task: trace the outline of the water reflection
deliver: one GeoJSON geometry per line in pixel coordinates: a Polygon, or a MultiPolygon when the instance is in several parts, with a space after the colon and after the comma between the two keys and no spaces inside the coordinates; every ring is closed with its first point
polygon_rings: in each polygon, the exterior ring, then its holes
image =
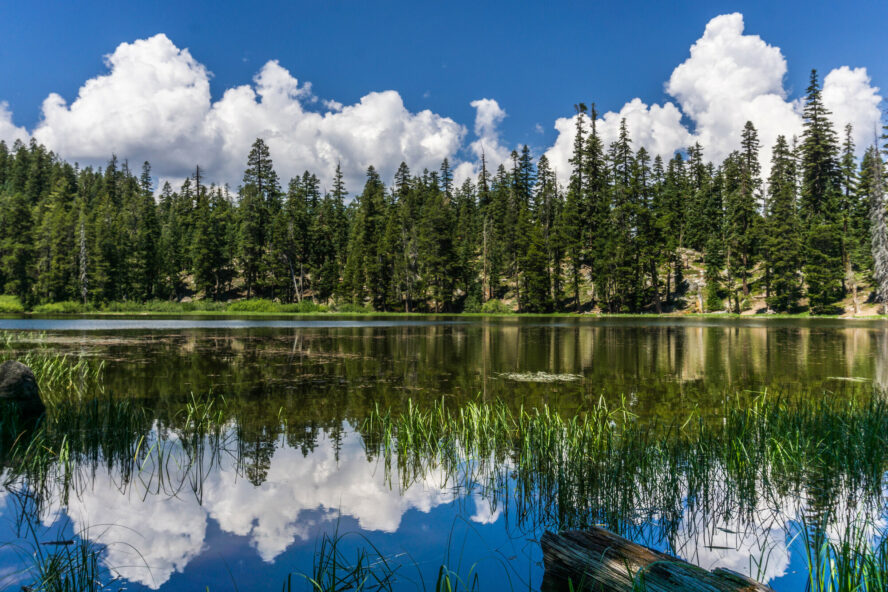
{"type": "MultiPolygon", "coordinates": [[[[444,396],[464,401],[478,395],[528,404],[547,403],[566,410],[595,401],[603,394],[614,400],[623,395],[634,398],[637,412],[648,415],[684,413],[696,406],[718,410],[726,398],[744,391],[779,390],[783,392],[844,393],[870,387],[888,388],[888,330],[882,321],[864,322],[825,320],[724,321],[700,319],[649,320],[519,319],[468,322],[376,320],[365,323],[357,321],[300,321],[298,326],[269,327],[280,321],[230,321],[243,328],[163,329],[170,321],[126,320],[141,330],[111,330],[106,327],[124,320],[58,320],[91,329],[44,333],[43,346],[75,355],[107,360],[106,385],[114,393],[152,401],[176,399],[191,392],[223,394],[284,401],[285,409],[299,419],[313,413],[320,423],[361,420],[375,404],[401,404],[408,398],[434,399],[444,396]],[[512,373],[576,374],[584,378],[575,382],[517,382],[503,377],[512,373]]],[[[37,329],[43,320],[15,320],[23,328],[37,329]]],[[[206,320],[187,320],[193,327],[206,320]]]]}
{"type": "MultiPolygon", "coordinates": [[[[841,489],[828,498],[807,493],[808,484],[821,484],[820,478],[788,474],[780,467],[747,466],[750,476],[772,474],[773,483],[756,482],[746,490],[739,483],[747,476],[723,465],[716,457],[699,456],[697,469],[681,468],[662,457],[641,460],[642,473],[626,464],[622,494],[607,494],[615,484],[593,484],[586,472],[561,480],[570,467],[573,444],[561,443],[565,458],[550,467],[551,475],[542,474],[532,451],[513,449],[504,457],[490,449],[486,455],[471,441],[455,440],[452,449],[429,428],[433,448],[414,447],[410,453],[398,443],[387,443],[374,426],[342,426],[332,434],[322,431],[310,437],[310,446],[290,446],[285,437],[274,437],[259,480],[237,426],[231,420],[196,439],[180,427],[156,424],[136,439],[147,448],[131,456],[109,455],[88,448],[76,451],[73,465],[49,460],[48,471],[6,473],[6,490],[40,496],[39,520],[48,528],[70,522],[70,531],[106,546],[101,562],[131,583],[158,590],[198,558],[221,553],[208,538],[210,528],[245,539],[263,563],[294,560],[285,554],[295,543],[312,540],[344,516],[355,520],[358,531],[398,534],[405,514],[413,510],[426,514],[450,505],[480,527],[489,527],[512,539],[536,540],[544,530],[606,521],[609,527],[706,568],[725,567],[774,584],[791,570],[804,569],[804,553],[793,554],[790,544],[803,520],[817,512],[830,517],[826,533],[839,542],[861,518],[868,518],[865,535],[872,545],[886,528],[886,489],[881,485],[875,496],[866,484],[852,485],[848,475],[835,475],[841,489]],[[799,491],[788,491],[779,484],[786,478],[798,478],[799,491]],[[665,474],[671,471],[678,480],[663,487],[665,474]],[[580,494],[577,487],[592,487],[580,494]]],[[[533,562],[518,566],[538,584],[542,573],[533,562]]],[[[0,502],[4,518],[11,523],[16,505],[0,502]]],[[[414,541],[401,539],[405,549],[414,541]]],[[[876,461],[884,472],[884,458],[876,461]]],[[[109,449],[122,443],[107,442],[109,449]]]]}
{"type": "MultiPolygon", "coordinates": [[[[208,521],[213,523],[224,532],[247,538],[261,560],[271,563],[297,540],[307,541],[315,533],[320,522],[334,522],[342,515],[355,518],[361,531],[397,532],[404,514],[410,510],[425,512],[455,500],[456,494],[443,471],[432,472],[417,479],[406,489],[396,487],[400,480],[396,467],[388,470],[377,461],[369,460],[360,435],[348,428],[336,442],[323,434],[306,453],[278,442],[261,483],[253,484],[243,471],[244,463],[233,451],[204,448],[201,459],[191,458],[169,433],[163,438],[156,427],[148,441],[158,443],[155,453],[142,460],[136,474],[129,474],[129,467],[114,465],[103,471],[104,459],[76,466],[77,476],[60,475],[44,494],[49,504],[44,507],[39,520],[48,527],[70,518],[75,533],[87,533],[108,546],[103,558],[105,564],[128,580],[156,589],[166,583],[174,572],[182,572],[189,562],[204,551],[208,521]],[[65,490],[68,483],[74,483],[73,490],[65,490]]],[[[478,497],[476,522],[493,523],[500,516],[478,497]]]]}
{"type": "MultiPolygon", "coordinates": [[[[52,413],[46,449],[57,450],[64,437],[70,452],[66,463],[53,456],[40,465],[7,461],[6,490],[34,497],[40,523],[104,543],[102,562],[136,587],[186,589],[177,576],[189,572],[192,585],[223,570],[223,559],[242,562],[255,573],[279,574],[310,564],[316,539],[345,519],[350,527],[388,542],[393,556],[411,550],[432,582],[440,562],[440,540],[457,517],[469,522],[497,548],[513,544],[532,546],[544,530],[600,524],[709,569],[723,566],[771,583],[778,590],[795,590],[806,567],[798,536],[803,525],[821,520],[829,539],[840,542],[865,517],[864,536],[874,545],[886,528],[887,416],[882,409],[852,410],[832,422],[816,414],[766,418],[742,442],[745,458],[732,457],[728,439],[744,433],[743,425],[688,436],[688,415],[707,425],[746,392],[768,390],[809,410],[822,401],[844,401],[888,387],[888,330],[881,323],[803,322],[752,323],[741,326],[718,322],[666,323],[513,320],[459,324],[251,327],[243,329],[50,332],[14,345],[22,350],[35,347],[107,362],[102,407],[68,407],[52,413]],[[632,429],[604,446],[604,423],[580,432],[566,423],[538,422],[516,431],[496,425],[455,432],[452,424],[394,420],[399,412],[443,400],[438,409],[454,415],[501,400],[505,414],[547,405],[551,414],[570,419],[577,408],[593,409],[602,393],[611,405],[624,400],[632,429]],[[778,445],[793,426],[828,443],[815,459],[782,454],[778,445]],[[544,380],[555,374],[579,374],[583,380],[544,380]],[[422,426],[421,437],[407,437],[409,426],[422,426]],[[539,380],[509,380],[509,374],[531,375],[539,380]],[[388,424],[371,423],[390,411],[388,424]]],[[[0,502],[7,525],[0,530],[2,540],[16,539],[19,506],[6,495],[0,502]]],[[[518,556],[511,567],[539,585],[542,569],[532,555],[518,556]]],[[[265,581],[238,581],[238,589],[266,588],[265,581]]],[[[12,560],[0,555],[0,569],[12,560]]]]}

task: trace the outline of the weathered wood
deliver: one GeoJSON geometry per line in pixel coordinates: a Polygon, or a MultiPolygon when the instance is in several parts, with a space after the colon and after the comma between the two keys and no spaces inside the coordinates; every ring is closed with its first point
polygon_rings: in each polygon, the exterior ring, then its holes
{"type": "Polygon", "coordinates": [[[541,539],[545,569],[542,589],[549,592],[568,589],[601,592],[625,592],[634,591],[657,592],[774,592],[771,588],[730,570],[718,569],[711,572],[682,560],[634,543],[602,528],[594,527],[584,531],[567,531],[557,534],[546,532],[541,539]]]}

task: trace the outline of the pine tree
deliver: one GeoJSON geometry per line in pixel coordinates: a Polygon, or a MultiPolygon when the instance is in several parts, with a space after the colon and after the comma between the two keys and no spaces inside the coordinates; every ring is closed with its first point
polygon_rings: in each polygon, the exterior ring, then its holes
{"type": "Polygon", "coordinates": [[[562,244],[557,235],[557,221],[563,206],[555,174],[550,167],[548,160],[544,154],[540,158],[537,170],[537,180],[533,206],[533,213],[535,224],[539,226],[546,260],[546,270],[547,282],[550,287],[549,298],[556,308],[562,296],[562,275],[561,271],[563,256],[562,244]]]}
{"type": "Polygon", "coordinates": [[[78,269],[79,273],[78,278],[79,295],[83,304],[87,304],[89,300],[89,266],[88,241],[86,230],[86,214],[81,207],[78,220],[78,269]]]}
{"type": "Polygon", "coordinates": [[[874,265],[872,250],[870,208],[874,185],[874,173],[877,169],[875,160],[879,158],[878,146],[866,150],[858,165],[857,170],[852,213],[852,246],[850,250],[853,269],[859,270],[869,283],[873,283],[872,276],[874,265]]]}
{"type": "Polygon", "coordinates": [[[0,140],[0,188],[4,187],[8,177],[9,173],[11,158],[9,148],[4,140],[0,140]]]}
{"type": "Polygon", "coordinates": [[[547,273],[547,259],[545,249],[545,243],[539,225],[529,225],[529,233],[526,250],[522,255],[521,267],[524,271],[523,276],[524,282],[522,312],[541,313],[552,312],[552,301],[550,291],[549,277],[547,273]]]}
{"type": "Polygon", "coordinates": [[[91,250],[92,274],[91,283],[94,296],[97,301],[113,301],[119,298],[118,282],[119,278],[117,271],[119,267],[118,258],[120,254],[117,248],[119,241],[118,227],[111,197],[106,191],[99,195],[92,222],[94,243],[91,250]]]}
{"type": "Polygon", "coordinates": [[[618,139],[611,145],[608,157],[611,165],[613,245],[610,260],[610,277],[613,285],[612,296],[608,304],[610,312],[630,312],[636,309],[637,301],[637,267],[638,260],[634,238],[636,227],[636,198],[632,176],[635,163],[625,118],[621,122],[618,139]]]}
{"type": "Polygon", "coordinates": [[[418,241],[418,249],[422,275],[425,283],[431,289],[432,307],[433,312],[440,312],[450,306],[453,296],[453,283],[456,264],[456,255],[453,242],[454,218],[452,207],[444,192],[438,189],[438,184],[433,182],[428,187],[428,193],[424,201],[419,228],[418,241]]]}
{"type": "Polygon", "coordinates": [[[667,302],[671,301],[675,295],[683,290],[683,265],[679,250],[684,246],[685,214],[684,196],[688,194],[684,160],[681,153],[677,153],[668,163],[664,177],[662,189],[658,217],[658,225],[664,238],[663,249],[663,255],[667,265],[665,298],[667,302]]]}
{"type": "Polygon", "coordinates": [[[268,246],[273,239],[270,227],[271,219],[280,209],[280,187],[267,146],[262,139],[257,139],[253,144],[249,154],[240,195],[239,211],[240,215],[239,252],[246,282],[248,298],[252,296],[254,289],[263,287],[266,282],[266,269],[269,265],[268,246]]]}
{"type": "Polygon", "coordinates": [[[699,142],[687,149],[688,159],[686,166],[687,172],[687,181],[689,193],[688,205],[685,213],[687,229],[686,244],[690,248],[702,251],[706,251],[706,243],[709,238],[705,216],[706,205],[712,185],[712,180],[705,161],[703,148],[699,142]]]}
{"type": "Polygon", "coordinates": [[[726,197],[728,250],[732,276],[739,279],[744,298],[749,296],[749,288],[750,274],[754,265],[755,249],[759,220],[757,209],[761,182],[760,177],[760,166],[758,161],[759,143],[756,129],[748,120],[741,135],[741,151],[737,154],[736,169],[736,184],[728,190],[726,197]]]}
{"type": "Polygon", "coordinates": [[[474,185],[470,179],[466,179],[456,194],[454,205],[456,218],[455,231],[455,266],[458,279],[457,288],[461,289],[464,295],[463,306],[480,311],[482,296],[482,287],[479,278],[478,260],[479,254],[479,218],[474,185]]]}
{"type": "Polygon", "coordinates": [[[363,191],[357,198],[355,219],[348,248],[348,259],[346,267],[345,280],[349,295],[353,303],[362,304],[368,297],[374,309],[381,310],[384,306],[386,287],[384,280],[384,268],[379,249],[385,221],[385,188],[376,170],[372,166],[367,169],[367,178],[363,191]]]}
{"type": "Polygon", "coordinates": [[[797,307],[801,291],[800,272],[802,242],[797,210],[796,164],[791,150],[784,136],[778,136],[772,155],[772,166],[768,182],[769,204],[767,233],[768,251],[770,259],[767,263],[771,271],[771,293],[768,300],[769,307],[779,311],[792,311],[797,307]]]}
{"type": "Polygon", "coordinates": [[[704,278],[705,286],[703,298],[703,309],[709,312],[724,310],[722,271],[725,266],[725,221],[723,192],[724,184],[724,170],[713,171],[712,164],[707,169],[708,183],[700,189],[701,193],[699,197],[702,203],[703,210],[700,220],[705,240],[704,253],[704,278]]]}
{"type": "Polygon", "coordinates": [[[854,233],[855,223],[854,217],[861,209],[855,201],[857,196],[856,186],[857,182],[856,160],[854,156],[855,147],[852,136],[853,129],[851,124],[847,124],[844,130],[845,134],[840,163],[841,187],[841,195],[839,209],[841,220],[841,253],[843,268],[842,291],[845,295],[850,288],[852,295],[852,303],[855,315],[859,310],[856,276],[854,272],[852,252],[855,246],[855,237],[854,233]]]}
{"type": "Polygon", "coordinates": [[[38,299],[49,302],[74,299],[76,292],[75,284],[76,272],[74,219],[71,215],[73,198],[67,178],[60,177],[38,211],[42,212],[37,234],[36,247],[36,290],[38,299]]]}
{"type": "Polygon", "coordinates": [[[136,280],[137,292],[139,299],[147,299],[156,298],[158,291],[157,280],[160,270],[160,265],[158,249],[161,231],[151,179],[151,171],[150,164],[146,161],[143,165],[139,186],[140,191],[139,196],[134,258],[134,273],[136,280]]]}
{"type": "Polygon", "coordinates": [[[163,217],[158,251],[158,266],[160,270],[159,293],[168,298],[178,298],[181,287],[181,274],[184,267],[184,260],[182,250],[184,244],[183,235],[183,226],[180,220],[179,208],[174,205],[175,196],[169,183],[165,182],[161,191],[160,204],[161,216],[163,217]]]}
{"type": "Polygon", "coordinates": [[[16,191],[5,196],[0,204],[0,254],[0,275],[4,280],[3,293],[17,295],[25,304],[31,301],[31,289],[33,284],[32,269],[34,254],[32,238],[32,214],[31,207],[24,193],[16,191]]]}
{"type": "Polygon", "coordinates": [[[577,252],[581,264],[586,263],[590,271],[590,277],[594,291],[594,299],[602,308],[608,299],[609,262],[613,254],[613,230],[611,212],[611,195],[608,183],[609,174],[602,140],[598,131],[597,112],[594,103],[591,108],[590,129],[583,148],[582,177],[586,180],[581,193],[577,198],[580,218],[576,240],[580,241],[582,246],[577,252]]]}
{"type": "Polygon", "coordinates": [[[658,268],[661,262],[662,252],[660,236],[655,221],[653,205],[655,188],[653,182],[650,156],[644,148],[640,148],[635,155],[635,166],[633,172],[633,193],[635,194],[636,228],[635,238],[638,261],[636,268],[636,309],[643,309],[652,305],[655,312],[661,312],[661,302],[659,290],[659,277],[658,268]]]}
{"type": "Polygon", "coordinates": [[[841,283],[843,275],[842,259],[840,203],[841,197],[841,177],[837,158],[838,150],[836,135],[829,119],[829,111],[824,107],[816,71],[812,71],[804,108],[804,129],[800,146],[802,175],[800,210],[804,236],[804,270],[810,309],[815,315],[833,311],[833,304],[841,295],[841,283]]]}
{"type": "MultiPolygon", "coordinates": [[[[580,288],[583,259],[582,248],[582,212],[579,197],[575,191],[568,191],[565,199],[565,203],[558,220],[558,240],[560,249],[564,252],[568,265],[567,276],[566,280],[572,295],[573,307],[576,312],[580,312],[581,308],[580,288]]],[[[596,291],[603,289],[600,285],[596,284],[596,291]]]]}
{"type": "Polygon", "coordinates": [[[872,175],[872,185],[869,208],[870,214],[870,226],[872,256],[874,263],[873,278],[877,301],[881,303],[881,314],[888,314],[888,225],[886,225],[886,206],[884,198],[884,182],[882,177],[883,163],[876,147],[871,151],[872,175]]]}
{"type": "Polygon", "coordinates": [[[573,296],[573,307],[577,313],[581,310],[580,286],[582,277],[581,272],[584,261],[583,220],[585,197],[584,176],[586,172],[587,154],[585,131],[586,106],[581,103],[575,107],[576,111],[575,135],[571,160],[571,174],[565,198],[565,205],[559,222],[559,242],[566,255],[568,266],[567,281],[573,296]]]}
{"type": "Polygon", "coordinates": [[[195,208],[195,224],[192,238],[191,251],[192,273],[196,291],[203,291],[207,298],[211,297],[215,298],[214,290],[216,282],[213,267],[213,254],[214,246],[211,241],[216,237],[211,236],[210,226],[211,222],[211,212],[207,192],[199,192],[195,208]]]}

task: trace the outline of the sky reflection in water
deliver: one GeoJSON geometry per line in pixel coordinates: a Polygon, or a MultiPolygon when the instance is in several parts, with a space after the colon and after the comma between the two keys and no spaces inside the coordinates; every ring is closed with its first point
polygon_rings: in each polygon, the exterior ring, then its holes
{"type": "MultiPolygon", "coordinates": [[[[415,397],[467,399],[479,392],[520,402],[547,401],[569,409],[606,391],[627,393],[642,414],[656,414],[673,403],[717,405],[727,389],[769,387],[798,388],[807,372],[818,387],[833,385],[836,392],[861,384],[868,388],[886,381],[886,330],[880,326],[791,323],[736,328],[722,323],[635,324],[520,321],[484,323],[374,321],[312,322],[204,320],[61,320],[54,322],[4,319],[0,328],[48,330],[51,347],[64,352],[111,359],[106,376],[110,389],[138,399],[228,388],[229,396],[252,397],[262,426],[283,412],[321,427],[306,448],[269,432],[261,467],[244,467],[242,448],[252,445],[230,427],[222,450],[202,450],[199,463],[166,461],[162,470],[150,464],[132,479],[101,463],[81,466],[66,506],[58,483],[40,517],[47,536],[58,531],[82,534],[107,546],[101,561],[130,582],[130,588],[177,590],[200,588],[258,590],[281,585],[289,571],[308,571],[321,533],[359,531],[368,538],[348,540],[353,547],[369,542],[402,565],[399,580],[405,590],[431,586],[441,563],[464,554],[464,569],[482,557],[481,588],[499,589],[507,577],[516,590],[539,585],[543,572],[537,539],[547,525],[530,521],[509,501],[514,482],[495,492],[479,484],[469,486],[443,469],[401,476],[397,458],[389,465],[371,456],[355,428],[375,401],[393,405],[415,397]],[[505,372],[577,373],[585,378],[579,383],[523,383],[497,378],[505,372]],[[66,330],[87,331],[82,340],[66,337],[66,330]]],[[[751,513],[730,516],[685,504],[672,541],[678,555],[705,568],[726,567],[760,578],[780,590],[793,590],[804,583],[805,559],[796,537],[806,501],[789,495],[782,499],[762,498],[751,513]]],[[[8,491],[0,494],[2,540],[16,540],[17,504],[8,491]]],[[[656,520],[638,525],[646,543],[664,550],[669,547],[656,520]]],[[[829,534],[837,541],[855,509],[839,508],[829,534]]],[[[870,511],[874,530],[886,528],[886,491],[881,506],[870,511]]],[[[155,428],[153,436],[186,456],[172,431],[155,428]]],[[[0,551],[0,564],[6,574],[18,560],[8,548],[0,551]]]]}

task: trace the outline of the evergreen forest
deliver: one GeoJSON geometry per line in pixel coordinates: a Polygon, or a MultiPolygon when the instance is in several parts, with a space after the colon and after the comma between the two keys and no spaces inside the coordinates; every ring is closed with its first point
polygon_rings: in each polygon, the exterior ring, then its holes
{"type": "Polygon", "coordinates": [[[823,105],[817,73],[812,73],[804,104],[804,132],[797,138],[779,137],[770,151],[770,174],[763,178],[758,132],[750,121],[743,128],[740,148],[718,164],[708,161],[705,146],[694,145],[666,160],[634,146],[624,121],[617,141],[605,146],[596,127],[596,109],[579,103],[569,183],[561,187],[545,155],[536,159],[527,146],[511,154],[511,161],[492,170],[482,158],[478,176],[457,186],[447,159],[435,170],[413,171],[403,162],[388,187],[374,167],[368,167],[363,187],[347,187],[339,168],[327,192],[310,170],[286,183],[277,176],[267,143],[257,138],[247,156],[242,184],[235,190],[208,182],[199,166],[179,187],[154,187],[149,162],[137,170],[113,156],[104,168],[82,168],[64,161],[37,143],[0,144],[0,290],[30,307],[51,302],[103,303],[124,301],[269,299],[274,301],[409,312],[475,312],[505,309],[523,312],[598,311],[609,313],[665,312],[683,309],[739,312],[750,308],[755,297],[775,312],[835,313],[840,302],[884,301],[888,294],[888,251],[883,194],[883,163],[877,142],[858,160],[850,129],[837,130],[823,105]]]}

